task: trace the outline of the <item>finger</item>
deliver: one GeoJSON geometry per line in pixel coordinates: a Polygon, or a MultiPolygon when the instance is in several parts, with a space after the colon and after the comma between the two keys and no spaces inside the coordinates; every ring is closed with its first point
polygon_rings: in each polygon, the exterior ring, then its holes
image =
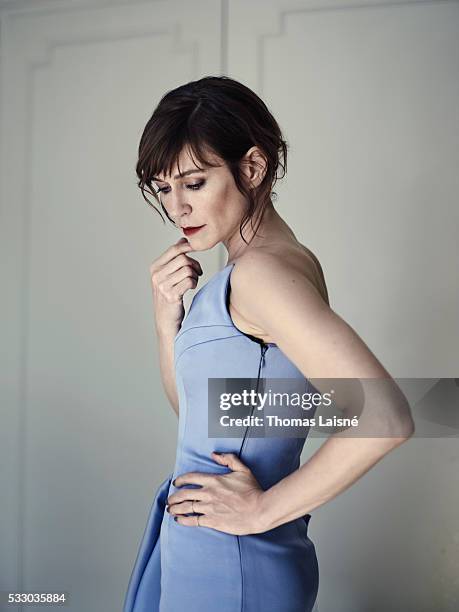
{"type": "Polygon", "coordinates": [[[206,527],[215,528],[214,523],[211,518],[204,514],[197,514],[192,516],[184,516],[180,515],[174,516],[174,521],[181,525],[189,526],[193,527],[206,527]]]}
{"type": "Polygon", "coordinates": [[[218,453],[212,452],[212,456],[219,464],[224,465],[228,467],[233,471],[250,472],[250,469],[238,458],[236,454],[232,453],[218,453]]]}
{"type": "Polygon", "coordinates": [[[199,516],[199,518],[196,514],[196,516],[187,517],[183,516],[175,516],[174,519],[178,524],[191,527],[203,527],[208,525],[204,524],[203,523],[203,518],[205,517],[199,516]],[[198,518],[199,520],[199,525],[198,522],[198,518]]]}
{"type": "Polygon", "coordinates": [[[203,271],[200,262],[192,257],[186,252],[184,253],[180,253],[166,265],[163,269],[167,272],[172,273],[175,269],[179,269],[183,266],[191,266],[195,270],[198,275],[202,275],[203,271]]]}
{"type": "Polygon", "coordinates": [[[190,501],[194,500],[199,501],[207,501],[209,497],[209,492],[204,488],[194,489],[196,488],[186,488],[186,487],[175,492],[169,496],[166,502],[169,506],[173,504],[181,503],[185,501],[190,501]]]}
{"type": "Polygon", "coordinates": [[[168,511],[171,515],[182,515],[192,513],[194,513],[193,507],[197,504],[197,502],[191,501],[186,501],[179,503],[175,503],[169,506],[168,511]]]}
{"type": "Polygon", "coordinates": [[[202,513],[203,511],[202,506],[202,502],[195,500],[188,500],[180,503],[175,503],[169,506],[168,512],[173,515],[180,515],[192,513],[202,513]]]}
{"type": "Polygon", "coordinates": [[[158,273],[158,284],[162,285],[167,290],[173,289],[176,290],[180,289],[180,284],[185,281],[188,282],[190,278],[194,286],[197,284],[199,275],[197,271],[190,261],[188,261],[181,264],[172,262],[171,268],[167,267],[158,273]]]}
{"type": "Polygon", "coordinates": [[[202,275],[203,273],[202,267],[199,261],[193,258],[189,255],[187,255],[188,259],[195,264],[195,267],[199,274],[202,275]]]}
{"type": "Polygon", "coordinates": [[[184,238],[182,238],[173,244],[169,247],[151,264],[150,269],[152,272],[162,268],[162,267],[166,265],[176,257],[182,253],[185,253],[193,250],[192,245],[184,238]]]}
{"type": "Polygon", "coordinates": [[[190,257],[185,253],[180,253],[173,259],[156,271],[157,282],[168,282],[172,286],[179,282],[191,274],[197,280],[198,276],[202,274],[202,270],[198,261],[190,257]]]}
{"type": "Polygon", "coordinates": [[[217,476],[213,474],[209,474],[201,472],[189,472],[180,475],[176,477],[172,484],[176,487],[184,486],[188,484],[209,485],[213,483],[217,477],[217,476]]]}
{"type": "Polygon", "coordinates": [[[183,237],[168,247],[164,253],[157,259],[159,265],[163,265],[167,263],[179,254],[185,252],[192,251],[193,249],[192,244],[185,238],[183,237]]]}
{"type": "Polygon", "coordinates": [[[152,275],[152,289],[154,294],[162,294],[167,301],[172,302],[172,301],[182,303],[184,294],[190,289],[196,289],[198,281],[198,276],[195,270],[190,265],[186,265],[165,278],[164,277],[165,272],[163,271],[157,272],[155,279],[152,275]]]}

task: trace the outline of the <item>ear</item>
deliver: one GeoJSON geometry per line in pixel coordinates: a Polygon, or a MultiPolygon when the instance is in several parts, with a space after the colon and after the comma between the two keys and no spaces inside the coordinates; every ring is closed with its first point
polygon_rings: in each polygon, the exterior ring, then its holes
{"type": "Polygon", "coordinates": [[[262,181],[265,175],[267,167],[267,161],[260,148],[256,146],[252,146],[247,152],[241,160],[241,170],[245,175],[248,183],[252,188],[258,186],[262,181]]]}

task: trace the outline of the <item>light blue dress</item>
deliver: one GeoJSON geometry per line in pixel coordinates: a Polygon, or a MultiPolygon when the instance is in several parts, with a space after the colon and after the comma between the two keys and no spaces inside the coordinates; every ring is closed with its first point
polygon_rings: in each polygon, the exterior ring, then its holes
{"type": "Polygon", "coordinates": [[[253,437],[248,426],[243,438],[208,438],[208,378],[296,378],[302,393],[311,384],[275,343],[265,343],[238,330],[232,321],[228,309],[231,273],[234,263],[230,263],[217,273],[195,293],[188,312],[175,339],[175,367],[179,406],[178,443],[174,470],[160,485],[156,492],[126,593],[123,612],[311,612],[317,596],[319,580],[318,564],[314,545],[307,535],[310,513],[263,533],[238,536],[209,528],[179,525],[165,509],[167,497],[177,490],[171,482],[178,475],[191,471],[219,474],[229,473],[230,469],[215,462],[211,456],[212,451],[236,453],[251,470],[263,489],[267,489],[300,467],[300,455],[305,441],[304,437],[253,437]]]}

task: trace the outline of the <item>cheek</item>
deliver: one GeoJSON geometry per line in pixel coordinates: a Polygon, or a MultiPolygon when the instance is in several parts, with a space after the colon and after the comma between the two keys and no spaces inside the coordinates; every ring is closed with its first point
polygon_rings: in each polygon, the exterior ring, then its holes
{"type": "Polygon", "coordinates": [[[227,215],[229,207],[228,194],[225,190],[219,189],[214,192],[210,192],[206,197],[204,205],[205,213],[208,218],[212,218],[214,221],[218,223],[219,219],[227,215]]]}
{"type": "Polygon", "coordinates": [[[202,206],[201,210],[209,222],[212,218],[212,225],[227,227],[237,222],[243,213],[243,208],[244,204],[240,197],[239,193],[235,188],[230,185],[224,185],[219,188],[211,191],[206,195],[205,202],[202,202],[202,206]]]}

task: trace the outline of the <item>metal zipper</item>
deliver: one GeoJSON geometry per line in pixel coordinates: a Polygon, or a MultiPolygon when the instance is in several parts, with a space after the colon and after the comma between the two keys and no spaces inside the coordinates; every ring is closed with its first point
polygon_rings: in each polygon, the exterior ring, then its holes
{"type": "MultiPolygon", "coordinates": [[[[256,393],[258,393],[259,385],[261,374],[262,367],[265,363],[265,354],[270,346],[262,342],[260,344],[261,353],[260,356],[258,372],[257,377],[256,389],[256,393]]],[[[241,457],[246,441],[247,435],[251,426],[247,424],[244,434],[240,449],[238,453],[238,458],[242,458],[241,457]]],[[[257,406],[252,406],[250,416],[251,418],[256,407],[257,406]]]]}

